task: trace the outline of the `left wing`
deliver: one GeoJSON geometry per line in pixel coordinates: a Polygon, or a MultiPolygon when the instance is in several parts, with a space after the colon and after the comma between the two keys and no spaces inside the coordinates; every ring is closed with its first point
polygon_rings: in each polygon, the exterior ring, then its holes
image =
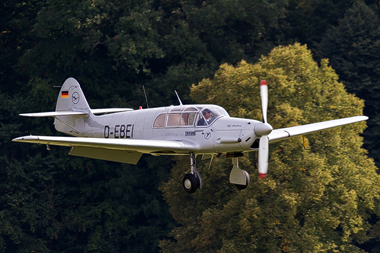
{"type": "Polygon", "coordinates": [[[83,137],[66,137],[44,136],[32,136],[19,137],[12,140],[16,142],[22,142],[62,146],[73,147],[69,154],[72,155],[92,158],[127,163],[136,164],[143,153],[148,153],[153,155],[168,154],[188,154],[189,152],[193,152],[199,148],[194,143],[183,141],[156,140],[116,139],[95,138],[83,137]]]}
{"type": "Polygon", "coordinates": [[[269,141],[272,142],[281,140],[290,137],[306,134],[335,127],[344,125],[358,122],[367,120],[369,118],[366,116],[356,116],[352,117],[340,119],[321,122],[292,127],[277,129],[273,130],[268,136],[269,141]]]}

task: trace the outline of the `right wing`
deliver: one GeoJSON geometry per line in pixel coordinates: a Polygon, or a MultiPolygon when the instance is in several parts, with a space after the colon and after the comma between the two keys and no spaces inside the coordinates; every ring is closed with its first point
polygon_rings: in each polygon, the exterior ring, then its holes
{"type": "Polygon", "coordinates": [[[31,135],[16,138],[12,141],[19,142],[35,143],[42,144],[63,146],[74,147],[72,146],[92,147],[108,149],[121,150],[126,150],[135,151],[143,153],[188,153],[196,148],[194,144],[180,141],[156,140],[128,139],[110,139],[102,138],[80,137],[73,137],[51,136],[35,136],[31,135]]]}
{"type": "Polygon", "coordinates": [[[358,122],[367,120],[369,118],[366,116],[357,116],[353,117],[340,119],[321,122],[292,127],[277,129],[273,130],[268,136],[269,141],[272,142],[281,140],[287,138],[296,136],[310,133],[335,127],[344,125],[358,122]]]}
{"type": "Polygon", "coordinates": [[[109,139],[101,138],[79,137],[41,136],[31,136],[14,138],[13,141],[18,142],[35,143],[39,144],[54,145],[72,147],[72,149],[69,154],[71,155],[91,158],[125,163],[136,164],[143,153],[155,155],[168,154],[174,155],[177,154],[187,154],[198,149],[198,147],[194,143],[182,141],[157,140],[125,139],[109,139]]]}

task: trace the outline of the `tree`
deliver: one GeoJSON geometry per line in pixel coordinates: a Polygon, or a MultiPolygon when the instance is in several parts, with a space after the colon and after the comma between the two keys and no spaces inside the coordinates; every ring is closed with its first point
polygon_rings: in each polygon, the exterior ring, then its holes
{"type": "Polygon", "coordinates": [[[313,50],[322,39],[327,30],[333,26],[338,24],[338,20],[342,18],[347,9],[352,6],[353,0],[336,0],[332,1],[328,0],[311,1],[305,0],[290,0],[286,8],[287,12],[285,16],[282,20],[283,32],[285,35],[287,41],[296,41],[309,46],[313,50]]]}
{"type": "MultiPolygon", "coordinates": [[[[178,185],[178,179],[184,172],[184,165],[179,161],[172,171],[172,177],[162,188],[173,216],[182,226],[175,228],[172,232],[173,240],[164,240],[159,244],[164,252],[240,252],[245,251],[268,252],[309,252],[335,250],[350,252],[360,252],[354,243],[361,243],[367,240],[370,227],[367,219],[377,211],[379,196],[379,179],[373,161],[366,157],[366,151],[361,148],[362,138],[358,135],[365,129],[365,122],[307,135],[307,151],[302,146],[302,139],[298,137],[270,145],[271,153],[268,177],[264,180],[257,177],[257,154],[253,153],[240,160],[243,166],[251,175],[250,187],[240,192],[227,182],[231,163],[223,158],[216,160],[208,171],[208,164],[201,164],[199,169],[203,180],[203,189],[191,195],[186,195],[178,185]]],[[[326,60],[322,60],[319,68],[306,46],[296,45],[275,48],[267,57],[262,57],[257,64],[252,65],[242,61],[235,67],[224,63],[212,79],[206,79],[192,87],[192,97],[199,101],[218,104],[225,107],[233,116],[257,119],[261,118],[259,95],[259,79],[267,79],[269,86],[269,97],[268,120],[274,128],[278,128],[362,114],[363,102],[345,91],[343,84],[338,82],[338,77],[326,60]]]]}
{"type": "MultiPolygon", "coordinates": [[[[247,0],[229,1],[167,1],[163,0],[127,1],[58,1],[54,0],[30,1],[10,0],[1,2],[0,57],[0,110],[0,153],[1,205],[0,248],[6,246],[5,250],[15,252],[36,251],[120,251],[124,249],[140,251],[157,251],[157,240],[166,238],[174,223],[157,188],[167,177],[174,161],[164,158],[143,159],[137,166],[131,166],[79,158],[68,157],[65,148],[53,148],[49,152],[43,147],[11,143],[12,138],[22,135],[34,134],[55,135],[51,119],[29,119],[18,117],[18,112],[53,111],[59,86],[69,76],[77,77],[82,86],[92,108],[119,107],[137,107],[146,103],[141,85],[145,86],[151,107],[178,103],[173,89],[178,91],[184,104],[195,101],[189,96],[191,84],[212,76],[221,64],[227,63],[235,65],[242,59],[252,63],[276,45],[295,40],[303,41],[302,34],[310,35],[332,24],[345,12],[348,1],[318,1],[309,6],[303,5],[306,1],[251,1],[247,0]]],[[[236,115],[245,115],[242,107],[236,115]]],[[[257,106],[254,117],[261,115],[257,106]]],[[[245,101],[244,96],[239,95],[239,101],[245,101]]],[[[223,178],[229,175],[223,170],[223,178]]],[[[209,99],[205,96],[200,96],[205,101],[209,99]]],[[[230,100],[231,105],[237,102],[230,100]]],[[[252,101],[246,101],[250,106],[252,101]]]]}
{"type": "Polygon", "coordinates": [[[158,240],[166,237],[168,232],[174,225],[165,202],[157,189],[162,179],[167,177],[172,161],[160,157],[148,164],[143,161],[137,166],[131,166],[107,162],[67,157],[67,149],[53,149],[48,152],[44,147],[18,145],[10,141],[14,137],[31,134],[38,134],[55,135],[51,119],[33,119],[19,118],[18,113],[25,112],[54,110],[58,90],[52,86],[59,86],[66,77],[72,75],[88,81],[85,88],[94,108],[101,107],[128,106],[117,94],[127,93],[129,89],[118,83],[107,89],[104,85],[110,77],[123,78],[129,73],[124,69],[120,70],[123,75],[114,75],[114,63],[104,49],[102,39],[107,37],[98,37],[101,29],[108,30],[107,23],[96,23],[109,13],[119,17],[109,5],[102,9],[101,4],[92,6],[91,2],[68,2],[64,4],[58,1],[28,2],[23,3],[14,1],[3,5],[15,5],[11,16],[5,8],[1,10],[10,20],[2,28],[10,33],[1,33],[3,50],[1,55],[3,70],[7,75],[2,77],[1,93],[0,134],[2,134],[0,164],[0,177],[2,181],[0,201],[1,205],[0,252],[47,252],[51,251],[64,252],[85,252],[158,251],[158,240]]]}
{"type": "MultiPolygon", "coordinates": [[[[321,42],[318,46],[316,51],[319,58],[324,57],[329,57],[332,67],[336,70],[339,75],[339,79],[344,83],[348,91],[353,93],[365,100],[365,104],[364,113],[369,116],[368,127],[364,132],[364,146],[369,152],[369,156],[374,158],[376,165],[379,166],[380,162],[379,150],[380,146],[377,140],[380,136],[378,131],[380,103],[379,102],[379,85],[380,77],[379,66],[380,40],[380,21],[377,7],[373,5],[371,6],[365,4],[364,1],[356,1],[354,5],[348,10],[343,19],[340,20],[338,25],[328,31],[321,42]]],[[[379,222],[377,217],[370,220],[373,224],[377,222],[373,231],[375,235],[379,238],[379,222]]],[[[374,247],[379,248],[376,241],[374,247]]]]}
{"type": "Polygon", "coordinates": [[[1,14],[1,88],[1,133],[3,137],[0,174],[2,179],[1,214],[0,243],[4,250],[16,252],[35,251],[41,252],[52,251],[156,251],[158,239],[163,239],[174,225],[167,208],[157,187],[167,177],[173,162],[169,159],[159,158],[141,161],[137,167],[91,160],[67,157],[67,149],[53,149],[49,152],[43,147],[18,145],[10,142],[12,138],[22,135],[35,134],[56,135],[50,119],[27,119],[18,117],[18,112],[53,111],[59,86],[69,76],[76,77],[80,82],[92,108],[117,107],[137,107],[145,103],[141,85],[147,88],[150,105],[157,106],[177,103],[173,87],[180,93],[183,101],[192,101],[188,95],[191,84],[211,75],[223,61],[239,61],[241,57],[253,59],[259,48],[263,48],[265,38],[277,33],[269,32],[277,23],[276,13],[282,14],[285,0],[272,5],[263,0],[252,5],[252,1],[209,1],[201,4],[197,1],[64,1],[47,0],[39,1],[13,1],[2,2],[1,14]]]}
{"type": "Polygon", "coordinates": [[[339,76],[339,80],[343,82],[349,92],[355,93],[358,97],[365,100],[365,105],[364,113],[369,116],[368,127],[364,133],[364,147],[369,150],[369,155],[374,158],[378,166],[380,159],[379,153],[380,145],[377,140],[380,136],[378,131],[380,104],[379,100],[380,78],[379,64],[380,56],[380,21],[377,13],[371,7],[366,5],[363,1],[356,1],[352,8],[347,11],[344,18],[339,21],[339,25],[333,28],[327,33],[318,47],[317,51],[319,58],[329,58],[331,65],[336,71],[339,76]]]}

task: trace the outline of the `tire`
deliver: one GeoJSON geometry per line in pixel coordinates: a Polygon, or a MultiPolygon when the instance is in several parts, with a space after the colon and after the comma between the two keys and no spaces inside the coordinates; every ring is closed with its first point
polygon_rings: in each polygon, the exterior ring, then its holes
{"type": "Polygon", "coordinates": [[[187,193],[194,193],[197,189],[199,185],[199,183],[195,175],[191,174],[187,174],[183,177],[182,181],[182,185],[184,189],[187,193]]]}
{"type": "Polygon", "coordinates": [[[237,189],[242,190],[246,189],[249,184],[250,180],[249,174],[244,170],[241,170],[244,172],[246,179],[246,185],[242,185],[236,184],[235,185],[237,189]]]}

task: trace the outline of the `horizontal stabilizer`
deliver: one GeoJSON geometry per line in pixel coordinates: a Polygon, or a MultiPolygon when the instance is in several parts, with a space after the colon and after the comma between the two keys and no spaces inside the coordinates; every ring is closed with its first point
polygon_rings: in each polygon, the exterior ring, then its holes
{"type": "Polygon", "coordinates": [[[335,127],[349,124],[367,120],[369,118],[366,116],[356,116],[352,117],[340,119],[321,122],[292,127],[277,129],[273,130],[268,136],[270,142],[281,140],[290,137],[306,134],[335,127]]]}
{"type": "Polygon", "coordinates": [[[72,116],[87,115],[87,113],[86,112],[74,111],[52,111],[54,112],[49,112],[31,113],[27,113],[19,114],[20,116],[33,117],[48,117],[65,116],[72,116]]]}
{"type": "MultiPolygon", "coordinates": [[[[20,116],[31,117],[48,117],[67,116],[75,116],[86,115],[89,113],[82,111],[54,111],[52,112],[47,112],[31,113],[27,113],[19,114],[20,116]]],[[[94,114],[102,114],[119,112],[130,111],[134,109],[128,108],[107,108],[105,109],[93,109],[90,111],[94,114]]]]}
{"type": "Polygon", "coordinates": [[[107,108],[103,109],[91,109],[91,112],[94,114],[101,114],[112,113],[128,111],[132,111],[134,109],[130,108],[107,108]]]}

